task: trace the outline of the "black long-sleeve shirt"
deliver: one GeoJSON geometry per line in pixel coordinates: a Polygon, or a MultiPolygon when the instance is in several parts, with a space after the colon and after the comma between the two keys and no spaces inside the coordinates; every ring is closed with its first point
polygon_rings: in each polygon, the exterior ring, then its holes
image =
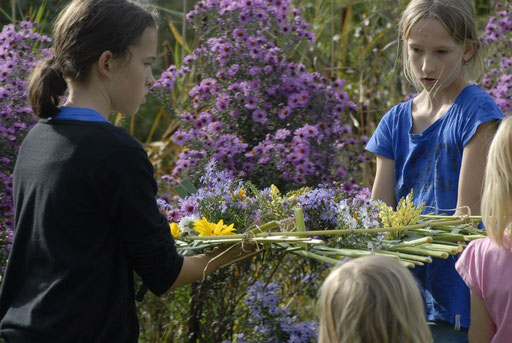
{"type": "Polygon", "coordinates": [[[176,279],[182,267],[183,257],[177,253],[166,218],[159,212],[155,198],[157,187],[153,175],[153,168],[140,144],[123,130],[108,123],[62,120],[41,120],[28,134],[21,147],[14,173],[15,237],[0,293],[0,336],[11,342],[137,342],[139,328],[135,308],[133,271],[138,274],[149,289],[158,295],[166,291],[176,279]]]}

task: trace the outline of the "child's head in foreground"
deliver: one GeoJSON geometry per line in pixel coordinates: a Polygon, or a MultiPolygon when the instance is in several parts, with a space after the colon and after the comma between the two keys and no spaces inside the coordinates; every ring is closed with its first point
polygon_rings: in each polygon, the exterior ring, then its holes
{"type": "Polygon", "coordinates": [[[490,238],[499,245],[502,246],[505,233],[510,233],[511,228],[509,224],[512,220],[512,118],[508,117],[502,121],[491,144],[488,155],[483,190],[481,210],[483,222],[486,228],[487,233],[490,238]]]}
{"type": "Polygon", "coordinates": [[[352,260],[334,269],[326,279],[321,287],[319,299],[317,303],[320,319],[319,343],[335,342],[358,343],[431,342],[431,335],[425,319],[423,302],[416,284],[410,272],[395,259],[381,256],[368,256],[352,260]]]}

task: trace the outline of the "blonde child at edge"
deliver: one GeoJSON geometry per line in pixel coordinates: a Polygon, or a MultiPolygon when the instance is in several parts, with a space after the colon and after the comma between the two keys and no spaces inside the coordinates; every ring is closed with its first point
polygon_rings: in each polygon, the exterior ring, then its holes
{"type": "Polygon", "coordinates": [[[512,337],[512,245],[510,236],[512,219],[512,118],[509,117],[502,122],[491,145],[487,161],[481,210],[488,237],[471,242],[466,248],[457,262],[456,266],[457,270],[471,290],[471,323],[469,331],[469,342],[486,343],[484,342],[503,343],[510,342],[512,337]]]}
{"type": "MultiPolygon", "coordinates": [[[[466,205],[474,215],[479,213],[481,189],[488,146],[495,132],[495,126],[503,116],[491,97],[471,80],[478,78],[482,66],[473,8],[469,0],[412,0],[403,12],[399,26],[400,38],[403,43],[404,70],[407,77],[417,87],[419,94],[413,99],[395,106],[383,117],[366,148],[377,155],[377,169],[371,196],[395,207],[397,201],[414,190],[414,203],[426,205],[425,211],[451,215],[468,212],[461,210],[466,205]]],[[[428,320],[433,321],[432,334],[450,342],[467,342],[467,331],[460,328],[468,328],[470,323],[469,290],[454,268],[455,258],[451,257],[447,260],[437,259],[432,263],[412,270],[420,282],[428,320]]]]}
{"type": "Polygon", "coordinates": [[[321,287],[317,307],[320,319],[319,343],[396,343],[428,343],[432,341],[430,332],[425,320],[422,300],[416,284],[410,272],[396,260],[390,257],[367,256],[355,259],[334,269],[326,279],[321,287]]]}

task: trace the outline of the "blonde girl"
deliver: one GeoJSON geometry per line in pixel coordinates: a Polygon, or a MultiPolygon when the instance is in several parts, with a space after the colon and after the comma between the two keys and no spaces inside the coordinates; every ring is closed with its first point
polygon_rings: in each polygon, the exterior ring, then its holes
{"type": "Polygon", "coordinates": [[[320,318],[320,324],[319,343],[396,343],[428,343],[432,341],[430,332],[425,320],[422,300],[414,279],[408,270],[393,258],[372,256],[355,259],[340,266],[333,270],[322,285],[317,306],[320,318]]]}
{"type": "Polygon", "coordinates": [[[235,248],[213,260],[214,254],[185,257],[178,254],[165,217],[159,213],[155,197],[157,189],[152,166],[142,146],[123,129],[114,126],[106,119],[113,110],[130,116],[137,112],[154,80],[150,67],[157,54],[157,21],[154,15],[135,3],[125,0],[74,0],[60,13],[53,30],[53,57],[39,65],[30,79],[29,96],[34,112],[40,119],[28,134],[21,147],[14,172],[14,195],[16,215],[14,240],[0,292],[0,337],[10,342],[137,342],[139,334],[135,303],[134,271],[140,276],[149,290],[158,295],[173,287],[198,279],[242,253],[235,248]],[[59,102],[67,90],[66,104],[59,102]]]}
{"type": "Polygon", "coordinates": [[[477,240],[470,243],[463,252],[456,265],[457,270],[471,290],[471,323],[469,331],[469,342],[487,343],[486,342],[500,343],[510,342],[512,335],[512,246],[511,242],[512,204],[512,118],[509,117],[502,122],[491,145],[487,161],[481,210],[484,223],[488,234],[488,238],[477,240]]]}
{"type": "MultiPolygon", "coordinates": [[[[484,163],[490,142],[495,132],[495,124],[502,119],[502,114],[491,97],[473,82],[481,72],[481,60],[473,7],[469,0],[412,0],[403,13],[399,24],[400,39],[403,44],[404,73],[418,89],[419,93],[415,98],[394,106],[382,119],[366,148],[377,155],[377,169],[371,196],[395,207],[397,201],[414,189],[414,203],[426,205],[425,211],[445,214],[464,213],[463,208],[469,208],[472,214],[479,214],[480,194],[484,172],[484,163]]],[[[469,291],[454,268],[455,258],[445,260],[435,259],[433,263],[413,269],[421,284],[421,289],[426,305],[427,319],[436,323],[432,330],[434,337],[437,331],[452,328],[456,331],[469,327],[469,291]]],[[[461,342],[467,341],[466,332],[461,332],[459,336],[461,342]]],[[[459,342],[457,337],[447,337],[443,334],[446,341],[459,342]]]]}

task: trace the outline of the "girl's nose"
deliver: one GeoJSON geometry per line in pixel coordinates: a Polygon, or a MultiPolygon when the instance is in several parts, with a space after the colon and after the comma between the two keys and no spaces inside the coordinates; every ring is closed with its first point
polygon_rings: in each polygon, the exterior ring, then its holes
{"type": "Polygon", "coordinates": [[[427,54],[425,54],[425,55],[422,62],[422,69],[423,73],[427,75],[434,71],[435,69],[433,58],[427,54]]]}

